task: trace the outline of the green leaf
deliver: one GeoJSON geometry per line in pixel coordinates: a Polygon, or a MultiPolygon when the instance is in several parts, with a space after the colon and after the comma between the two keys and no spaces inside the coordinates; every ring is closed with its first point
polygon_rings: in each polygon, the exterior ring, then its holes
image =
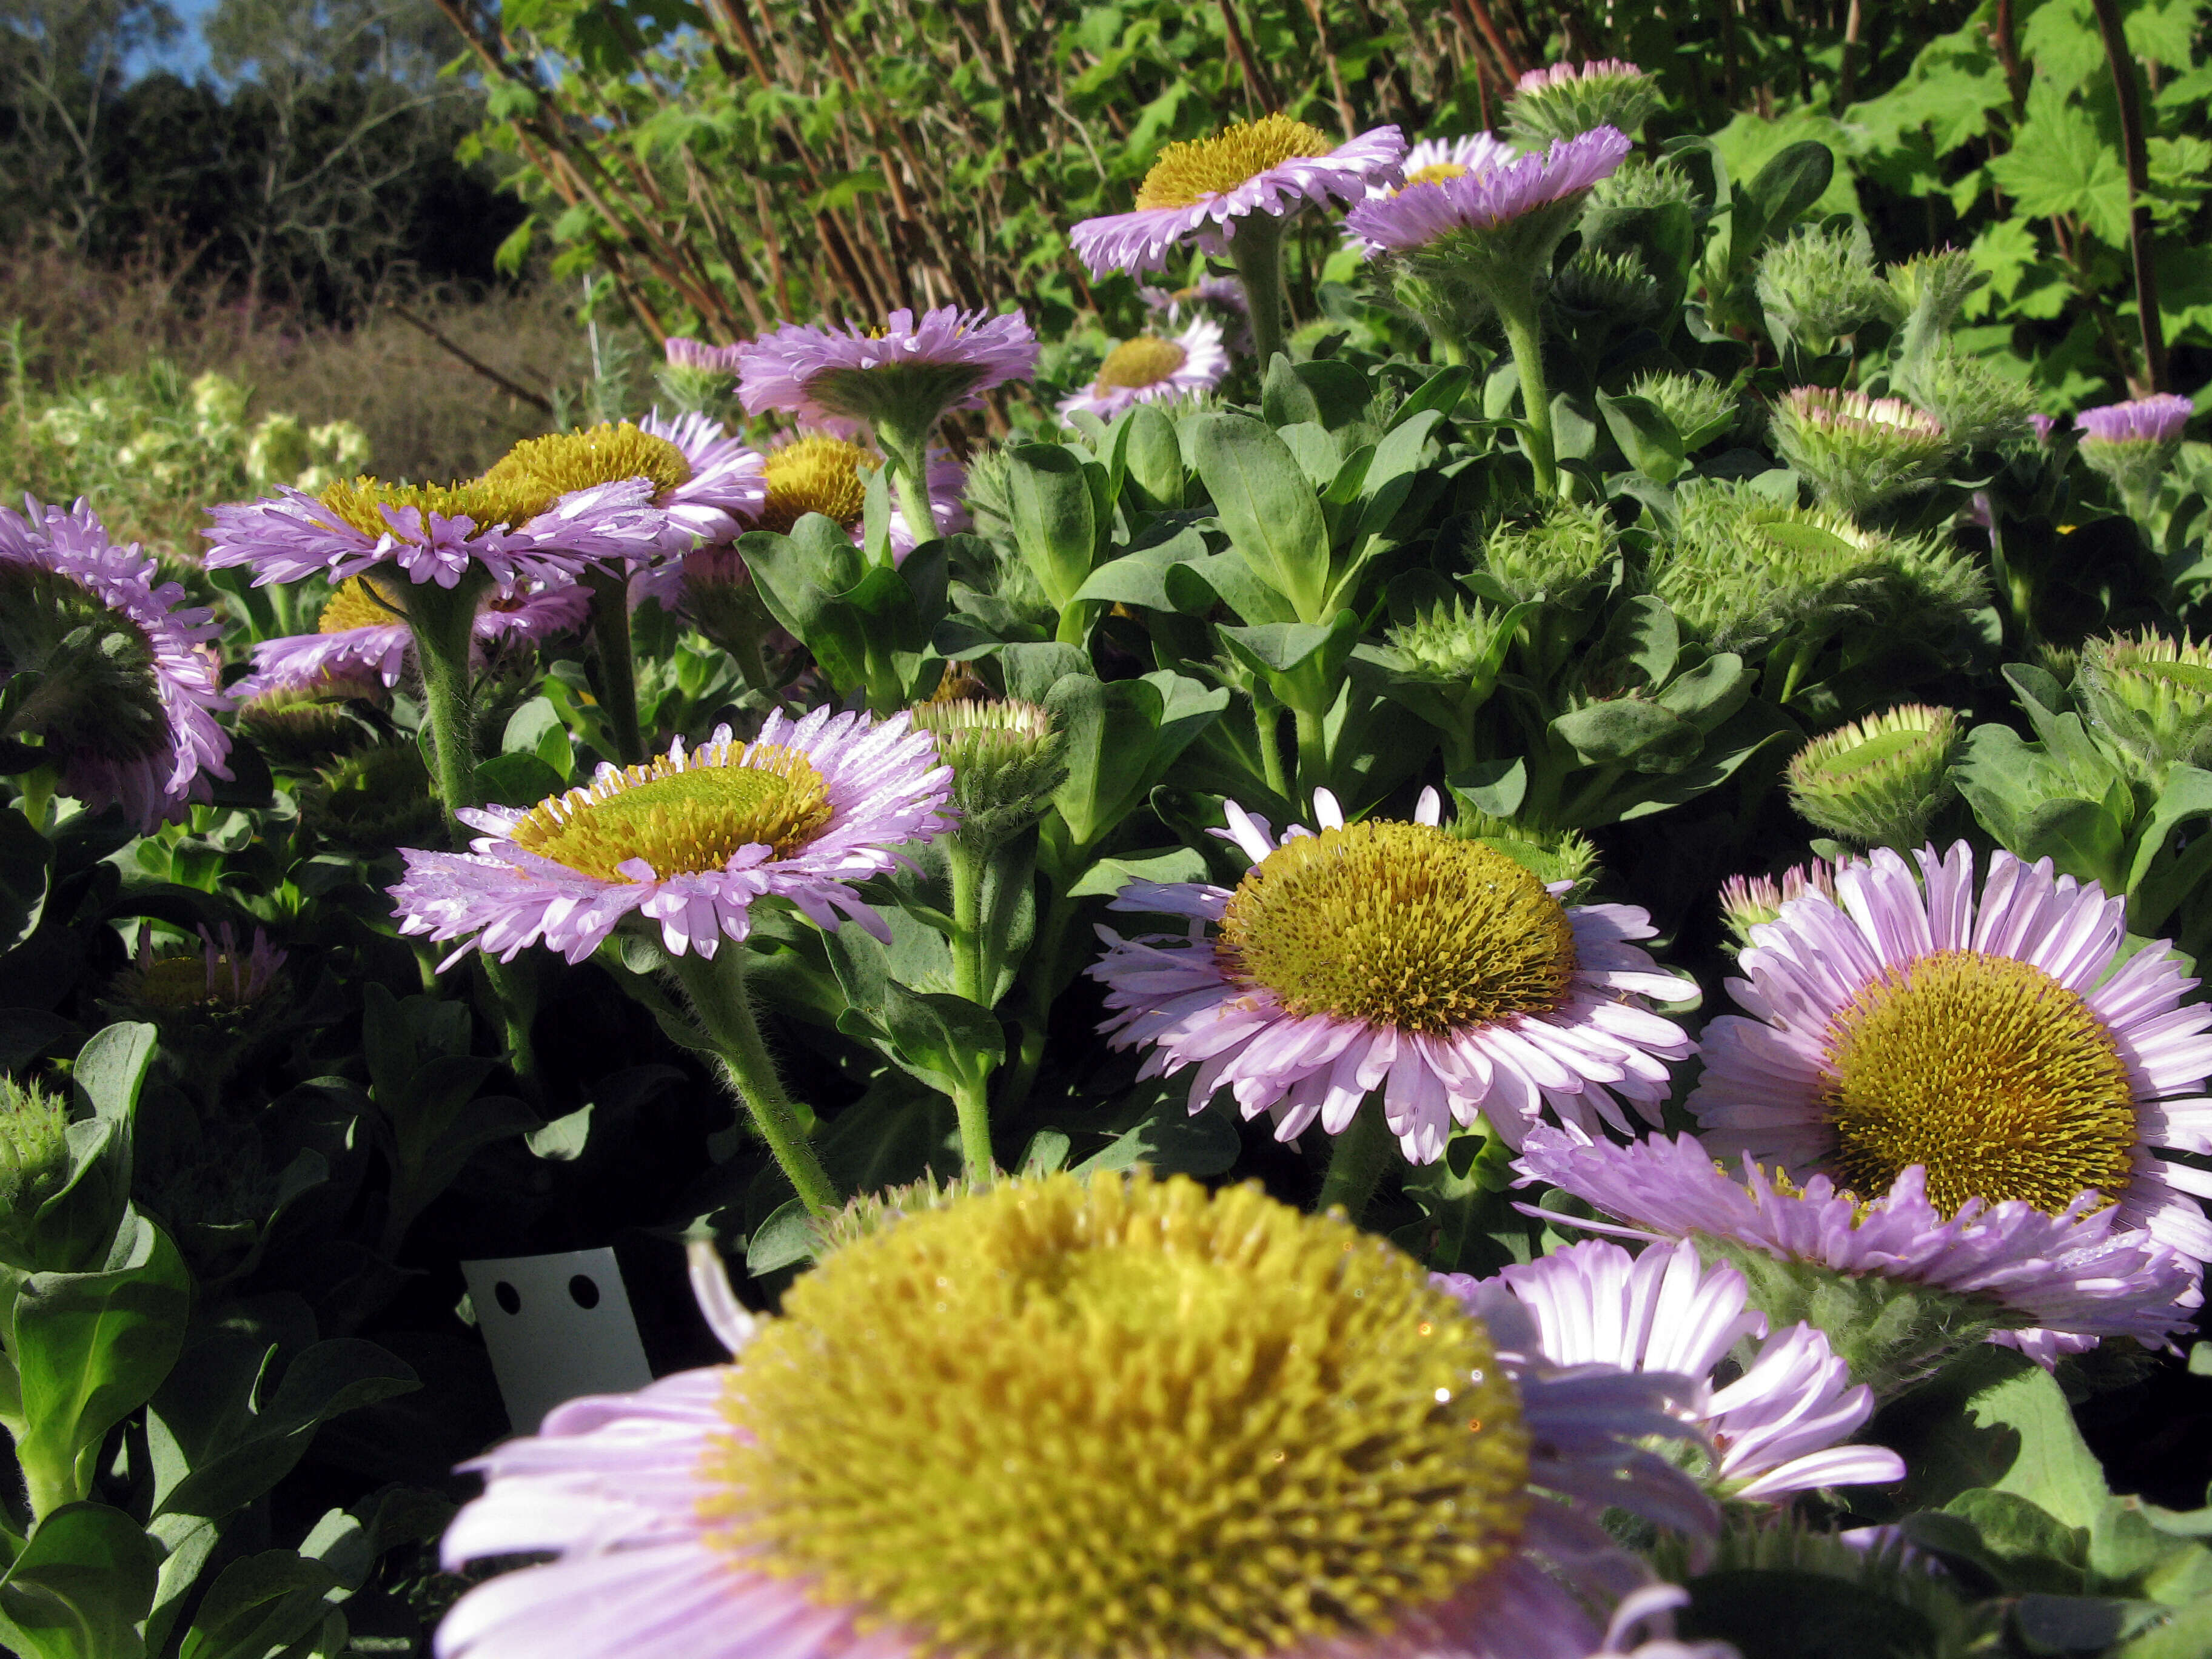
{"type": "Polygon", "coordinates": [[[894,1063],[928,1086],[949,1096],[964,1084],[981,1082],[1004,1058],[1004,1036],[996,1017],[957,995],[914,992],[890,975],[883,945],[856,923],[848,923],[824,937],[834,970],[851,1005],[838,1021],[839,1030],[875,1044],[894,1063]]]}
{"type": "Polygon", "coordinates": [[[1297,621],[1320,622],[1329,573],[1329,537],[1314,489],[1290,451],[1274,432],[1248,416],[1224,413],[1204,416],[1195,422],[1192,459],[1232,546],[1256,576],[1290,602],[1297,621]]]}
{"type": "Polygon", "coordinates": [[[42,1504],[80,1498],[90,1487],[90,1461],[108,1430],[149,1400],[169,1372],[181,1347],[191,1302],[191,1278],[168,1236],[134,1210],[126,1209],[106,1264],[96,1272],[33,1273],[23,1283],[14,1305],[7,1348],[17,1364],[25,1430],[16,1453],[37,1501],[42,1504]]]}
{"type": "Polygon", "coordinates": [[[217,1577],[179,1649],[179,1659],[275,1659],[321,1625],[342,1584],[330,1567],[288,1550],[270,1550],[234,1561],[217,1577]]]}
{"type": "Polygon", "coordinates": [[[1360,620],[1355,612],[1340,610],[1328,624],[1271,624],[1253,628],[1220,627],[1217,631],[1232,656],[1264,678],[1271,691],[1285,706],[1318,716],[1325,714],[1340,695],[1345,667],[1358,641],[1360,620]]]}
{"type": "Polygon", "coordinates": [[[1185,476],[1181,446],[1171,421],[1154,403],[1139,403],[1124,416],[1116,441],[1127,481],[1137,488],[1142,506],[1167,510],[1181,508],[1184,501],[1185,476]]]}
{"type": "Polygon", "coordinates": [[[1170,1101],[1101,1151],[1076,1166],[1073,1173],[1084,1176],[1127,1170],[1141,1164],[1160,1175],[1178,1174],[1202,1176],[1219,1174],[1234,1165],[1242,1145],[1234,1119],[1227,1110],[1210,1109],[1192,1115],[1182,1103],[1182,1090],[1177,1089],[1170,1101]]]}
{"type": "Polygon", "coordinates": [[[1023,556],[1056,610],[1064,610],[1074,599],[1091,571],[1098,540],[1093,487],[1085,474],[1098,464],[1086,461],[1076,448],[1050,444],[1019,444],[1001,452],[1006,463],[1009,501],[1015,536],[1023,556]]]}
{"type": "Polygon", "coordinates": [[[1629,395],[1616,397],[1600,392],[1597,404],[1614,440],[1637,471],[1661,484],[1671,483],[1685,465],[1685,441],[1666,414],[1649,398],[1629,395]]]}
{"type": "Polygon", "coordinates": [[[811,1214],[801,1200],[795,1198],[782,1202],[750,1236],[748,1242],[744,1265],[749,1274],[757,1278],[812,1258],[819,1244],[811,1214]]]}
{"type": "Polygon", "coordinates": [[[1974,1487],[1957,1495],[1945,1507],[1945,1511],[1966,1520],[1975,1527],[1988,1554],[2003,1574],[2007,1589],[2075,1596],[2087,1588],[2085,1572],[2088,1545],[2087,1528],[2066,1527],[2034,1503],[2015,1492],[1974,1487]]]}
{"type": "Polygon", "coordinates": [[[1703,734],[1696,726],[1657,704],[1638,699],[1620,698],[1597,703],[1554,718],[1549,728],[1587,764],[1632,766],[1643,771],[1669,772],[1678,770],[1697,757],[1703,745],[1703,734]]]}
{"type": "Polygon", "coordinates": [[[1208,874],[1204,856],[1194,848],[1177,847],[1157,853],[1139,853],[1101,860],[1067,891],[1070,898],[1092,896],[1114,897],[1130,882],[1139,880],[1165,884],[1206,881],[1208,874]]]}
{"type": "Polygon", "coordinates": [[[479,800],[508,808],[526,808],[562,793],[568,787],[568,775],[557,772],[535,752],[507,752],[478,764],[475,770],[475,792],[479,800]]]}
{"type": "Polygon", "coordinates": [[[2169,1620],[2130,1641],[2112,1652],[2109,1659],[2200,1659],[2212,1650],[2212,1599],[2199,1601],[2176,1612],[2169,1620]]]}
{"type": "Polygon", "coordinates": [[[1315,396],[1288,357],[1279,354],[1268,366],[1263,380],[1261,406],[1266,424],[1278,429],[1295,424],[1309,422],[1320,425],[1321,408],[1315,396]]]}
{"type": "Polygon", "coordinates": [[[52,883],[53,847],[17,811],[11,809],[0,817],[0,951],[15,948],[38,927],[52,883]]]}
{"type": "Polygon", "coordinates": [[[1794,1569],[1725,1570],[1689,1581],[1690,1604],[1679,1617],[1679,1630],[1686,1638],[1731,1641],[1746,1659],[1872,1659],[1872,1656],[1922,1654],[1934,1651],[1936,1633],[1926,1616],[1869,1587],[1819,1573],[1794,1569]]]}
{"type": "Polygon", "coordinates": [[[94,1503],[72,1503],[58,1507],[45,1516],[0,1579],[0,1635],[22,1659],[139,1659],[145,1650],[136,1627],[152,1607],[161,1552],[135,1521],[120,1510],[94,1503]]]}
{"type": "Polygon", "coordinates": [[[1992,157],[1986,166],[1992,179],[2012,198],[2012,213],[2027,220],[2068,214],[2080,217],[2094,234],[2113,247],[2124,246],[2129,235],[2130,203],[2125,170],[2117,150],[2105,141],[2082,110],[2069,105],[2057,82],[2038,76],[2028,94],[2027,117],[2008,151],[1992,157]]]}

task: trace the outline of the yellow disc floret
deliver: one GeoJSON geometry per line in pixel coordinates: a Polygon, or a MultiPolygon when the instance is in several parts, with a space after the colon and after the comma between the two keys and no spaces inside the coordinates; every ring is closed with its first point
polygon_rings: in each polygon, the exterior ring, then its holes
{"type": "Polygon", "coordinates": [[[682,451],[668,441],[647,433],[632,422],[603,422],[586,429],[523,440],[484,475],[488,481],[530,477],[561,494],[640,477],[653,482],[657,496],[689,482],[693,472],[682,451]]]}
{"type": "Polygon", "coordinates": [[[798,1283],[730,1376],[725,1411],[738,1432],[716,1448],[702,1473],[722,1492],[706,1515],[750,1567],[808,1580],[810,1595],[909,1635],[927,1653],[987,1659],[1143,1659],[1270,1654],[1305,1641],[1380,1631],[1499,1565],[1517,1547],[1526,1512],[1529,1436],[1485,1329],[1398,1249],[1339,1220],[1301,1215],[1249,1187],[1212,1195],[1185,1178],[1158,1184],[1141,1176],[1012,1183],[903,1220],[841,1249],[798,1283]]]}
{"type": "Polygon", "coordinates": [[[1435,163],[1409,171],[1405,174],[1405,188],[1416,185],[1440,184],[1465,176],[1471,170],[1465,164],[1446,161],[1435,163]]]}
{"type": "Polygon", "coordinates": [[[1100,389],[1142,389],[1164,381],[1182,368],[1188,354],[1183,346],[1174,341],[1152,336],[1140,336],[1121,343],[1107,356],[1096,377],[1095,386],[1100,389]]]}
{"type": "Polygon", "coordinates": [[[1144,179],[1134,199],[1137,210],[1190,207],[1210,197],[1228,192],[1261,173],[1292,159],[1321,157],[1331,154],[1337,147],[1320,129],[1276,112],[1250,123],[1235,123],[1212,137],[1165,145],[1144,179]]]}
{"type": "Polygon", "coordinates": [[[776,858],[787,857],[817,836],[833,815],[825,782],[801,751],[774,745],[710,744],[680,758],[661,757],[541,803],[509,830],[510,838],[526,850],[605,881],[629,880],[618,866],[641,859],[659,878],[723,870],[732,855],[747,845],[768,845],[776,858]]]}
{"type": "Polygon", "coordinates": [[[1832,1081],[1826,1102],[1838,1137],[1836,1180],[1859,1194],[1881,1194],[1909,1164],[1925,1165],[1929,1200],[1948,1215],[1969,1199],[2021,1200],[2055,1214],[2087,1188],[2113,1199],[2128,1185],[2137,1127],[2127,1066],[2109,1032],[2083,1000],[2033,964],[1972,951],[1941,951],[1893,969],[1865,988],[1835,1018],[1826,1044],[1832,1081]]]}
{"type": "Polygon", "coordinates": [[[495,479],[486,477],[449,484],[393,484],[365,475],[331,484],[319,497],[329,510],[348,526],[371,538],[381,538],[392,529],[381,508],[410,509],[449,519],[466,516],[479,530],[495,526],[520,526],[549,508],[561,492],[526,475],[495,479]]]}
{"type": "Polygon", "coordinates": [[[406,623],[404,610],[386,591],[357,576],[337,583],[318,617],[317,631],[325,635],[406,623]]]}
{"type": "Polygon", "coordinates": [[[1431,1035],[1554,1009],[1565,1000],[1576,965],[1571,925],[1563,908],[1534,874],[1505,854],[1419,823],[1370,822],[1291,840],[1247,874],[1227,904],[1216,947],[1231,975],[1265,987],[1294,1016],[1324,1014],[1431,1035]]]}
{"type": "Polygon", "coordinates": [[[823,435],[810,435],[770,453],[765,461],[766,500],[758,517],[759,528],[786,533],[805,514],[817,512],[846,526],[860,518],[866,503],[866,474],[882,464],[877,457],[856,444],[823,435]]]}

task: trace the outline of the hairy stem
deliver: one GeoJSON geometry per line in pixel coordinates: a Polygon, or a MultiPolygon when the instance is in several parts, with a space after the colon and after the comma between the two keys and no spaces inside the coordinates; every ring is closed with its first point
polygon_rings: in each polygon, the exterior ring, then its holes
{"type": "Polygon", "coordinates": [[[593,569],[584,578],[591,596],[590,616],[598,682],[596,689],[617,749],[617,759],[623,766],[636,765],[645,758],[645,745],[638,714],[635,664],[626,580],[622,574],[593,569]]]}
{"type": "Polygon", "coordinates": [[[1517,371],[1525,417],[1525,447],[1534,472],[1537,495],[1541,499],[1556,495],[1559,489],[1555,447],[1548,387],[1545,374],[1536,307],[1532,295],[1519,295],[1509,299],[1501,295],[1494,297],[1517,371]]]}
{"type": "Polygon", "coordinates": [[[1276,354],[1285,351],[1285,297],[1281,254],[1283,222],[1267,212],[1254,212],[1236,222],[1236,233],[1230,241],[1230,250],[1245,293],[1256,359],[1263,380],[1276,354]]]}
{"type": "Polygon", "coordinates": [[[1350,1221],[1357,1224],[1369,1206],[1395,1146],[1379,1099],[1363,1101],[1346,1130],[1333,1139],[1331,1160],[1315,1206],[1319,1214],[1341,1206],[1350,1221]]]}

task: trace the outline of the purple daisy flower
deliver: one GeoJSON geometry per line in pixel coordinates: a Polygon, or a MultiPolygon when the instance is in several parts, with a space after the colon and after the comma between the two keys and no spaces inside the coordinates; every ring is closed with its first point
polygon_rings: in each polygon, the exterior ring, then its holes
{"type": "Polygon", "coordinates": [[[1670,1087],[1667,1062],[1687,1057],[1694,1045],[1680,1027],[1649,1010],[1645,1000],[1693,997],[1695,982],[1661,970],[1635,941],[1655,933],[1644,911],[1627,905],[1564,906],[1568,882],[1547,886],[1503,853],[1438,829],[1439,799],[1428,790],[1412,822],[1346,824],[1333,795],[1315,793],[1319,833],[1293,824],[1277,842],[1266,822],[1228,803],[1229,839],[1252,863],[1235,890],[1206,884],[1128,883],[1109,908],[1189,918],[1188,933],[1126,939],[1101,927],[1109,951],[1086,971],[1106,985],[1111,1047],[1151,1046],[1140,1078],[1196,1067],[1187,1098],[1194,1115],[1226,1087],[1247,1119],[1271,1112],[1278,1140],[1291,1141],[1317,1119],[1330,1135],[1344,1133],[1369,1091],[1382,1089],[1381,1111],[1410,1161],[1426,1164],[1441,1156],[1452,1126],[1483,1120],[1515,1146],[1547,1106],[1570,1123],[1627,1129],[1621,1099],[1654,1124],[1670,1087]]]}
{"type": "Polygon", "coordinates": [[[1504,1347],[1559,1369],[1593,1366],[1674,1373],[1694,1379],[1695,1389],[1675,1403],[1680,1416],[1704,1433],[1713,1449],[1706,1484],[1716,1498],[1773,1502],[1826,1486],[1887,1484],[1905,1477],[1903,1460],[1885,1448],[1844,1443],[1871,1418],[1876,1402],[1869,1387],[1851,1385],[1847,1366],[1819,1331],[1802,1322],[1771,1339],[1765,1315],[1747,1310],[1748,1285],[1741,1273],[1725,1263],[1705,1265],[1693,1242],[1648,1249],[1636,1257],[1615,1243],[1591,1240],[1504,1270],[1497,1279],[1480,1282],[1462,1273],[1443,1276],[1447,1287],[1480,1316],[1504,1347]],[[1766,1338],[1735,1379],[1716,1390],[1712,1375],[1741,1340],[1766,1338]]]}
{"type": "Polygon", "coordinates": [[[1716,1148],[1778,1166],[1796,1182],[1820,1174],[1865,1198],[1887,1192],[1908,1165],[1923,1169],[1927,1199],[1948,1213],[1970,1201],[2022,1200],[2053,1215],[2073,1211],[2087,1191],[2112,1201],[2114,1219],[2200,1260],[2212,1260],[2212,1228],[2192,1195],[2212,1194],[2212,1176],[2153,1157],[2153,1147],[2212,1153],[2212,1102],[2199,1094],[2212,1067],[2212,1008],[2184,1001],[2197,983],[2162,944],[2119,960],[2127,935],[2124,899],[1997,851],[1978,898],[1972,851],[1961,842],[1942,857],[1932,847],[1916,853],[1921,879],[1898,854],[1884,848],[1836,872],[1834,900],[1809,890],[1784,904],[1776,920],[1753,927],[1730,994],[1752,1017],[1719,1016],[1703,1032],[1704,1073],[1688,1103],[1716,1148]]]}
{"type": "Polygon", "coordinates": [[[710,1256],[701,1300],[734,1363],[675,1375],[635,1394],[575,1401],[471,1465],[487,1482],[445,1534],[447,1565],[531,1553],[556,1558],[481,1583],[453,1608],[437,1634],[439,1659],[910,1659],[940,1652],[1269,1652],[1291,1659],[1586,1659],[1674,1602],[1601,1522],[1608,1508],[1702,1539],[1718,1514],[1687,1478],[1637,1442],[1684,1433],[1662,1402],[1688,1381],[1593,1367],[1564,1376],[1499,1351],[1480,1321],[1386,1242],[1275,1203],[1251,1186],[1211,1195],[1188,1180],[1021,1181],[914,1213],[830,1251],[764,1319],[738,1310],[710,1256]]]}
{"type": "Polygon", "coordinates": [[[2148,398],[2081,410],[2075,418],[2075,428],[2090,439],[2105,443],[2142,442],[2163,445],[2179,441],[2195,410],[2190,398],[2164,392],[2148,398]]]}
{"type": "Polygon", "coordinates": [[[540,485],[477,481],[451,486],[385,485],[367,478],[336,485],[317,496],[284,487],[272,498],[214,507],[208,568],[250,567],[257,586],[323,575],[334,582],[387,567],[413,582],[452,589],[473,570],[501,588],[572,580],[591,564],[625,565],[650,554],[663,533],[665,520],[652,507],[653,483],[636,477],[554,498],[540,485]]]}
{"type": "Polygon", "coordinates": [[[883,417],[878,396],[912,397],[909,383],[924,383],[934,405],[925,427],[947,409],[981,409],[983,392],[1033,374],[1038,350],[1036,337],[1021,312],[996,314],[945,307],[924,313],[918,323],[910,309],[896,309],[880,331],[787,324],[739,349],[739,398],[749,415],[779,410],[822,425],[883,417]]]}
{"type": "Polygon", "coordinates": [[[1236,124],[1208,139],[1168,144],[1148,172],[1137,193],[1135,211],[1080,221],[1069,232],[1071,244],[1095,277],[1119,270],[1139,274],[1163,269],[1170,250],[1189,242],[1216,256],[1229,253],[1240,221],[1258,212],[1285,220],[1309,204],[1360,201],[1374,182],[1395,182],[1406,146],[1399,128],[1383,125],[1336,145],[1321,130],[1278,113],[1255,122],[1236,124]]]}
{"type": "Polygon", "coordinates": [[[664,342],[665,362],[675,367],[734,375],[738,372],[740,345],[714,346],[688,337],[669,336],[664,342]]]}
{"type": "Polygon", "coordinates": [[[1403,253],[1426,248],[1449,237],[1493,231],[1550,206],[1572,202],[1615,170],[1633,148],[1626,135],[1611,127],[1600,127],[1575,137],[1554,142],[1544,155],[1499,156],[1465,172],[1405,186],[1382,198],[1364,200],[1346,215],[1346,228],[1375,251],[1403,253]]]}
{"type": "Polygon", "coordinates": [[[672,537],[672,550],[681,552],[696,542],[728,541],[755,520],[766,499],[763,457],[739,437],[727,433],[720,422],[700,412],[663,420],[656,410],[638,422],[642,432],[672,444],[683,455],[691,474],[684,482],[656,495],[655,505],[667,515],[672,537]]]}
{"type": "Polygon", "coordinates": [[[951,771],[936,762],[934,741],[898,714],[887,720],[817,708],[795,723],[773,711],[751,744],[735,740],[726,726],[695,750],[678,739],[666,756],[623,770],[603,763],[592,783],[526,809],[465,809],[455,815],[483,834],[466,855],[405,848],[406,876],[392,890],[403,933],[443,941],[467,938],[441,967],[478,948],[509,961],[526,946],[540,943],[579,963],[634,913],[658,924],[667,951],[712,958],[721,939],[744,940],[755,901],[781,897],[828,931],[848,916],[887,941],[888,928],[849,884],[893,868],[900,845],[943,831],[951,771]]]}
{"type": "Polygon", "coordinates": [[[16,718],[35,726],[57,753],[61,790],[95,811],[114,804],[144,832],[210,793],[209,776],[228,779],[229,738],[213,717],[233,702],[218,684],[219,660],[211,645],[221,631],[208,609],[185,605],[186,592],[177,582],[156,582],[158,565],[135,544],[116,548],[98,516],[82,498],[67,510],[26,497],[24,514],[0,507],[0,571],[9,574],[8,599],[34,613],[20,619],[32,635],[57,629],[65,635],[88,621],[104,635],[119,632],[131,650],[100,652],[98,664],[52,660],[11,666],[42,668],[48,678],[16,718]],[[89,616],[76,616],[78,596],[90,602],[89,616]]]}
{"type": "MultiPolygon", "coordinates": [[[[252,671],[230,689],[240,702],[275,693],[311,693],[331,685],[376,680],[387,688],[397,685],[410,663],[414,647],[413,634],[400,611],[382,600],[362,577],[342,583],[325,606],[315,634],[274,638],[258,642],[252,649],[252,671]]],[[[489,594],[480,602],[471,631],[480,651],[516,642],[529,643],[582,627],[590,610],[587,590],[573,584],[511,594],[489,594]]]]}
{"type": "Polygon", "coordinates": [[[1117,344],[1107,356],[1090,387],[1062,400],[1058,406],[1063,419],[1079,409],[1108,422],[1138,402],[1171,401],[1213,392],[1227,372],[1230,362],[1219,324],[1200,317],[1173,338],[1146,334],[1117,344]]]}
{"type": "Polygon", "coordinates": [[[1515,1167],[1528,1183],[1547,1182],[1614,1218],[1620,1225],[1572,1224],[1652,1241],[1707,1238],[1841,1274],[1880,1276],[1990,1302],[2011,1322],[2090,1336],[2127,1335],[2155,1346],[2189,1326],[2202,1299],[2196,1264],[2142,1232],[2120,1227],[2113,1212],[2087,1194],[2055,1216],[2016,1200],[1990,1206],[1972,1199],[1948,1217],[1928,1200],[1921,1167],[1905,1170],[1885,1194],[1869,1201],[1838,1189],[1826,1176],[1815,1176],[1800,1188],[1745,1159],[1733,1175],[1693,1136],[1647,1138],[1626,1146],[1540,1125],[1529,1132],[1515,1167]]]}

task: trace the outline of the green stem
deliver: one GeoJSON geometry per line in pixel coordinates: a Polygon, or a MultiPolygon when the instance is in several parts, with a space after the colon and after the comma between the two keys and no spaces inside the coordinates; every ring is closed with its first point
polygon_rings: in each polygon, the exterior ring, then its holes
{"type": "Polygon", "coordinates": [[[1279,799],[1285,802],[1291,801],[1289,781],[1285,770],[1279,738],[1279,709],[1262,708],[1255,700],[1254,711],[1263,778],[1268,788],[1279,799]]]}
{"type": "Polygon", "coordinates": [[[1537,309],[1532,294],[1507,297],[1502,295],[1494,296],[1518,374],[1525,417],[1525,447],[1534,470],[1538,496],[1547,498],[1558,495],[1558,473],[1549,393],[1543,363],[1537,309]]]}
{"type": "Polygon", "coordinates": [[[40,766],[21,775],[18,782],[20,793],[19,809],[33,830],[43,834],[58,781],[56,771],[52,766],[40,766]]]}
{"type": "Polygon", "coordinates": [[[1315,789],[1328,786],[1329,780],[1324,718],[1304,709],[1294,710],[1294,726],[1297,751],[1300,799],[1310,799],[1315,789]]]}
{"type": "Polygon", "coordinates": [[[958,1123],[964,1174],[970,1182],[988,1182],[996,1178],[997,1168],[992,1139],[988,1089],[988,1074],[970,1079],[964,1076],[955,1083],[952,1093],[958,1123]]]}
{"type": "Polygon", "coordinates": [[[1256,358],[1262,380],[1276,354],[1286,352],[1282,259],[1283,222],[1269,213],[1254,212],[1236,222],[1236,233],[1230,240],[1230,251],[1244,290],[1256,358]]]}
{"type": "Polygon", "coordinates": [[[891,471],[892,483],[901,510],[918,545],[937,538],[939,533],[927,487],[927,471],[928,441],[936,417],[915,430],[879,412],[872,422],[872,431],[891,471]]]}
{"type": "MultiPolygon", "coordinates": [[[[1013,1064],[1003,1073],[1000,1090],[1000,1115],[1012,1115],[1026,1101],[1040,1068],[1048,1031],[1052,1000],[1051,989],[1066,935],[1078,911],[1078,902],[1065,896],[1054,882],[1054,895],[1041,920],[1026,960],[1026,994],[1022,1006],[1020,1043],[1013,1064]]],[[[1071,866],[1079,875],[1081,863],[1071,860],[1071,866]]]]}
{"type": "Polygon", "coordinates": [[[1344,1132],[1334,1138],[1330,1164],[1315,1206],[1319,1214],[1340,1206],[1350,1220],[1357,1224],[1367,1208],[1395,1146],[1395,1139],[1389,1130],[1379,1098],[1364,1101],[1344,1132]]]}
{"type": "Polygon", "coordinates": [[[585,580],[591,596],[590,614],[594,654],[597,661],[599,700],[611,732],[618,762],[624,766],[639,764],[645,757],[645,745],[638,715],[635,664],[626,580],[622,575],[596,569],[587,572],[585,580]]]}
{"type": "Polygon", "coordinates": [[[956,994],[981,1007],[991,1006],[985,988],[981,891],[985,860],[956,833],[945,842],[951,876],[952,908],[951,942],[953,963],[953,988],[956,994]]]}
{"type": "Polygon", "coordinates": [[[784,1089],[755,1022],[744,982],[746,961],[744,946],[726,940],[710,959],[689,951],[668,959],[704,1033],[714,1045],[726,1081],[742,1103],[808,1212],[820,1217],[838,1208],[842,1200],[810,1144],[797,1110],[784,1089]]]}

